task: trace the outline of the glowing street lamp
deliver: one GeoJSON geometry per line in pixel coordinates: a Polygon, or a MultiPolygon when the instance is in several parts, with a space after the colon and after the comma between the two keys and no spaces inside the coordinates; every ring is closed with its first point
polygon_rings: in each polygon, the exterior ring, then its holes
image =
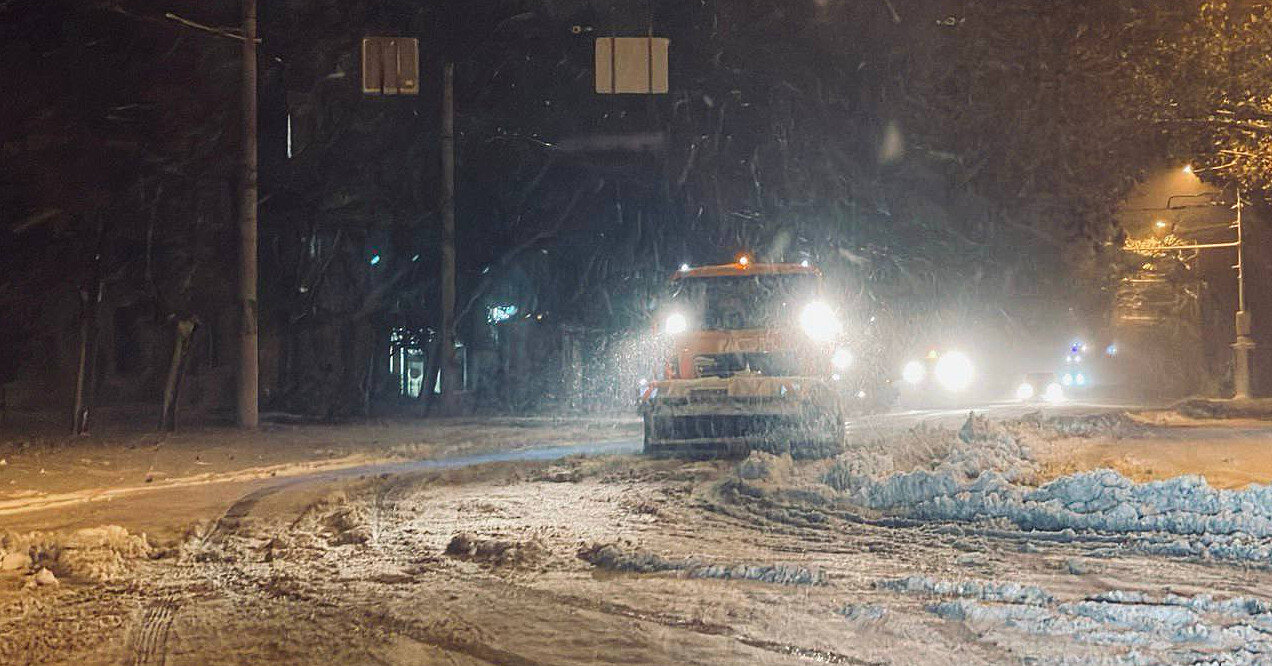
{"type": "MultiPolygon", "coordinates": [[[[1237,199],[1235,207],[1236,219],[1230,226],[1236,233],[1236,239],[1228,242],[1204,243],[1174,243],[1166,244],[1161,241],[1143,241],[1127,240],[1126,249],[1143,254],[1147,252],[1176,251],[1234,248],[1236,252],[1237,291],[1238,301],[1235,317],[1236,340],[1231,346],[1234,352],[1234,370],[1233,374],[1234,394],[1235,399],[1247,399],[1251,398],[1252,354],[1255,344],[1251,336],[1251,317],[1247,309],[1244,268],[1243,202],[1239,187],[1236,192],[1237,199]]],[[[1174,210],[1172,199],[1213,195],[1218,193],[1205,192],[1200,194],[1175,195],[1167,199],[1167,210],[1174,210]]],[[[1162,220],[1154,222],[1155,235],[1164,235],[1170,223],[1162,220]]],[[[1184,167],[1185,173],[1191,174],[1195,172],[1190,165],[1184,167]]],[[[1224,165],[1216,168],[1224,168],[1231,165],[1224,165]]]]}

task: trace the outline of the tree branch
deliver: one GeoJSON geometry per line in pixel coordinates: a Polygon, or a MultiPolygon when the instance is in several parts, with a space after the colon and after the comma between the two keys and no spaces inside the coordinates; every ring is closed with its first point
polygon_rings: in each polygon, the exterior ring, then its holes
{"type": "Polygon", "coordinates": [[[1217,125],[1259,133],[1267,134],[1272,133],[1272,125],[1260,124],[1255,121],[1245,121],[1232,119],[1210,118],[1155,118],[1150,121],[1159,124],[1171,124],[1194,125],[1198,126],[1217,125]]]}
{"type": "MultiPolygon", "coordinates": [[[[243,42],[245,38],[242,35],[227,29],[202,24],[182,17],[170,12],[166,12],[164,17],[181,25],[206,32],[218,36],[243,42]]],[[[256,37],[255,42],[259,44],[261,40],[256,37]]]]}
{"type": "MultiPolygon", "coordinates": [[[[551,227],[545,228],[516,246],[502,256],[497,262],[501,267],[507,264],[518,255],[541,241],[554,235],[559,231],[577,204],[583,193],[583,187],[576,189],[571,199],[551,227]]],[[[496,271],[492,270],[482,281],[455,318],[456,323],[469,314],[476,301],[487,291],[496,271]]]]}

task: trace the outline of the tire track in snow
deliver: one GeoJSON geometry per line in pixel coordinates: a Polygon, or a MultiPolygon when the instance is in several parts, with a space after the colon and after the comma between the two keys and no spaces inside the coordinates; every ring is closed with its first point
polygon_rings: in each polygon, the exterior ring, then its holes
{"type": "Polygon", "coordinates": [[[644,611],[612,601],[587,598],[555,592],[521,584],[501,581],[506,586],[517,589],[524,595],[545,599],[551,603],[607,615],[656,624],[664,627],[733,640],[747,646],[786,656],[792,656],[821,663],[836,664],[847,664],[851,666],[883,666],[879,663],[828,650],[811,648],[762,639],[739,632],[732,626],[695,619],[689,619],[673,614],[655,611],[644,611]]]}
{"type": "Polygon", "coordinates": [[[130,666],[149,666],[166,664],[167,644],[172,624],[179,606],[175,600],[166,599],[150,604],[143,612],[140,623],[135,627],[126,662],[130,666]]]}

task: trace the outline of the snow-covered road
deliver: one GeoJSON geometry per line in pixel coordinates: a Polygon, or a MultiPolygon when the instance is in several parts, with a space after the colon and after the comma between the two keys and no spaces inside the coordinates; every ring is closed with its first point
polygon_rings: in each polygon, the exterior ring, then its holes
{"type": "MultiPolygon", "coordinates": [[[[629,455],[639,444],[631,439],[368,465],[301,476],[210,485],[233,493],[188,515],[182,532],[159,536],[124,527],[6,532],[0,548],[29,560],[0,578],[0,661],[107,663],[636,663],[1054,664],[1267,663],[1272,654],[1272,504],[1267,487],[1216,489],[1199,478],[1140,479],[1115,471],[1057,466],[1056,454],[1113,447],[1142,454],[1185,444],[1219,450],[1210,461],[1261,455],[1262,426],[1245,424],[1234,437],[1217,436],[1223,424],[1189,424],[1186,437],[1110,412],[1025,415],[1013,422],[973,419],[960,412],[878,416],[885,425],[849,437],[850,451],[836,460],[803,462],[758,453],[741,462],[654,460],[629,455]]],[[[113,500],[110,515],[139,522],[147,510],[174,521],[183,500],[177,488],[113,500]]]]}

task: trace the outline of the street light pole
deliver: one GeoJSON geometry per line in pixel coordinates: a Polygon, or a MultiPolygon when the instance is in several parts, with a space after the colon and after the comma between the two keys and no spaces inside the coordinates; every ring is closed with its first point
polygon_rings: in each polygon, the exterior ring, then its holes
{"type": "Polygon", "coordinates": [[[442,309],[440,341],[441,402],[443,411],[452,412],[456,407],[457,392],[462,386],[462,380],[457,369],[454,349],[456,284],[455,211],[455,185],[454,178],[455,164],[454,141],[454,63],[446,62],[443,69],[442,148],[442,239],[440,273],[442,309]]]}
{"type": "Polygon", "coordinates": [[[1234,399],[1248,399],[1252,396],[1251,387],[1251,351],[1256,347],[1251,336],[1251,320],[1247,310],[1245,297],[1243,228],[1241,191],[1238,187],[1237,194],[1235,229],[1237,233],[1237,260],[1236,267],[1238,278],[1238,310],[1235,317],[1236,340],[1232,346],[1234,353],[1234,399]]]}
{"type": "MultiPolygon", "coordinates": [[[[1253,375],[1251,352],[1255,349],[1256,345],[1251,336],[1251,318],[1247,308],[1245,293],[1243,215],[1243,203],[1240,189],[1237,187],[1236,220],[1227,226],[1236,231],[1237,240],[1228,242],[1182,244],[1163,246],[1163,249],[1174,251],[1228,248],[1236,248],[1237,260],[1233,268],[1237,271],[1238,285],[1238,306],[1235,315],[1235,323],[1236,339],[1231,346],[1234,352],[1233,382],[1234,388],[1233,395],[1234,399],[1242,400],[1252,398],[1251,380],[1253,375]]],[[[1203,196],[1215,196],[1218,192],[1204,192],[1196,194],[1178,195],[1169,196],[1166,209],[1140,209],[1144,210],[1178,210],[1189,206],[1173,206],[1173,200],[1177,198],[1187,198],[1203,196]]],[[[1195,170],[1187,169],[1190,174],[1195,170]]]]}
{"type": "Polygon", "coordinates": [[[257,19],[256,0],[243,0],[242,90],[243,136],[239,232],[240,238],[239,307],[241,320],[240,335],[240,351],[237,392],[237,421],[241,428],[256,428],[259,424],[259,408],[258,395],[259,379],[257,290],[258,266],[257,206],[258,202],[257,105],[257,68],[256,45],[257,19]]]}

